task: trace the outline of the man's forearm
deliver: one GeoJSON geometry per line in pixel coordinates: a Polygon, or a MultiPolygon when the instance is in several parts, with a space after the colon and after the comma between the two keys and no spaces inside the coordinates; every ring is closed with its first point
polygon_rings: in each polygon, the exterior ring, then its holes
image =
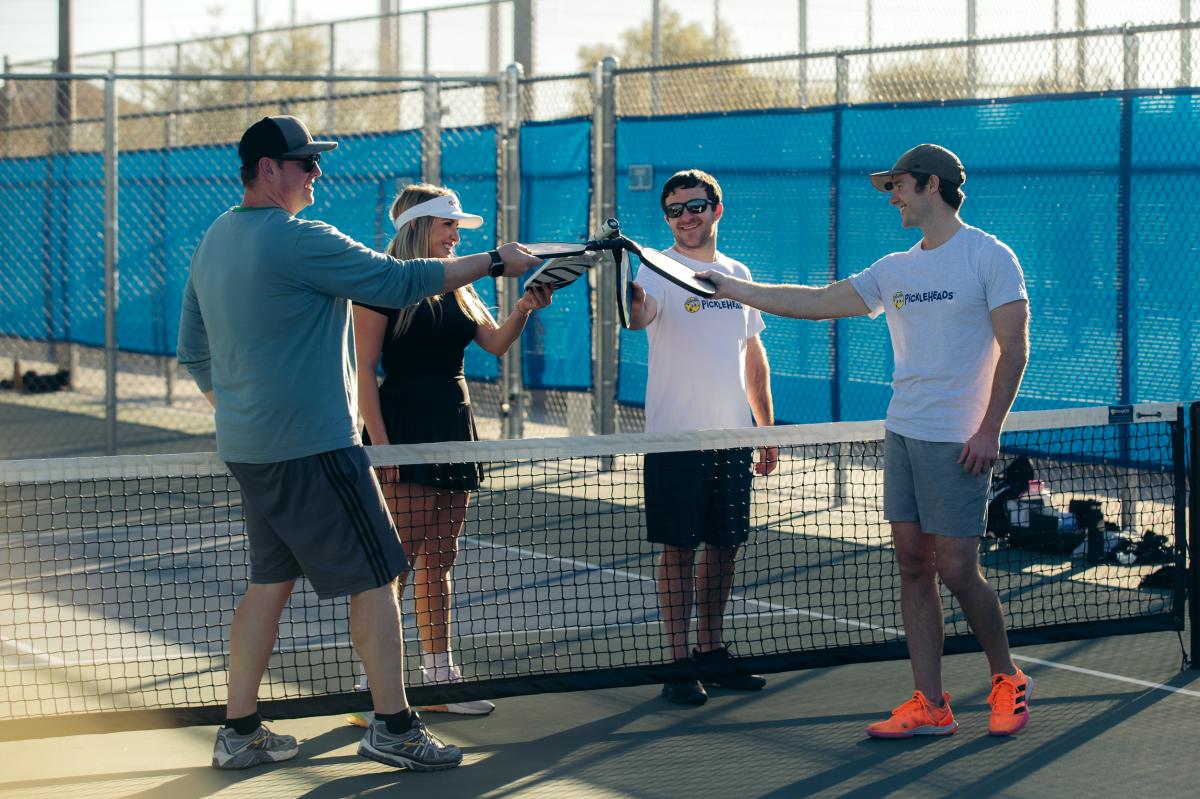
{"type": "Polygon", "coordinates": [[[488,275],[491,263],[489,255],[485,253],[471,255],[442,260],[445,275],[444,277],[443,292],[450,292],[458,288],[474,282],[479,279],[488,275]]]}
{"type": "Polygon", "coordinates": [[[980,428],[999,432],[1011,408],[1019,389],[1028,358],[1027,352],[1022,350],[1002,351],[995,368],[988,404],[980,428]]]}

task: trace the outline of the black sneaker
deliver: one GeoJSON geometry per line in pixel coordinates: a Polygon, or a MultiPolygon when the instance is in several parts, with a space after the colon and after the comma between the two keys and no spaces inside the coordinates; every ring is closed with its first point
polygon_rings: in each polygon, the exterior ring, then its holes
{"type": "MultiPolygon", "coordinates": [[[[706,680],[706,684],[733,690],[754,691],[761,690],[766,684],[767,680],[759,675],[731,673],[730,674],[706,680]]],[[[693,649],[692,660],[697,663],[717,663],[733,660],[733,655],[723,646],[710,651],[702,653],[697,650],[693,649]]]]}
{"type": "Polygon", "coordinates": [[[676,704],[691,705],[701,705],[705,703],[708,697],[706,691],[699,681],[686,679],[667,682],[663,685],[662,696],[668,701],[676,704]]]}

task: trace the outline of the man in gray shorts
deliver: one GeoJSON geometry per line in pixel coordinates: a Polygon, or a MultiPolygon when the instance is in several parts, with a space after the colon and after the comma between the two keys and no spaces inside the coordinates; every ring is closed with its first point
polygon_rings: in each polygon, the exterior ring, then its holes
{"type": "Polygon", "coordinates": [[[864,271],[824,287],[763,285],[733,278],[715,270],[701,275],[718,284],[717,298],[729,298],[777,315],[814,319],[886,314],[895,356],[893,395],[885,424],[885,517],[890,521],[901,584],[901,607],[916,690],[888,719],[868,726],[873,737],[909,737],[916,734],[948,734],[958,727],[941,684],[944,615],[937,583],[939,577],[957,598],[988,659],[992,676],[990,734],[1009,735],[1025,726],[1032,682],[1011,660],[1000,600],[979,569],[979,541],[985,530],[986,498],[1002,426],[1016,395],[1028,357],[1028,301],[1021,267],[1009,247],[959,218],[965,172],[957,156],[938,145],[922,144],[904,153],[890,170],[870,175],[874,187],[889,194],[904,227],[920,227],[922,239],[908,251],[887,255],[864,271]]]}
{"type": "Polygon", "coordinates": [[[368,249],[328,225],[294,216],[312,203],[321,153],[335,149],[336,142],[314,141],[301,120],[287,115],[264,118],[246,130],[239,145],[244,200],[214,221],[193,254],[181,312],[178,357],[215,408],[218,451],[241,486],[251,575],[231,627],[227,719],[214,744],[213,767],[231,769],[290,759],[299,752],[295,739],[268,731],[257,713],[258,689],[276,638],[278,621],[298,576],[305,575],[320,598],[350,596],[350,637],[369,677],[376,716],[360,743],[359,754],[390,765],[418,770],[446,769],[459,765],[462,752],[433,736],[409,707],[404,690],[401,623],[393,580],[407,568],[406,557],[358,434],[349,300],[398,308],[430,295],[446,292],[487,275],[519,275],[538,262],[518,243],[488,253],[442,260],[400,261],[368,249]]]}

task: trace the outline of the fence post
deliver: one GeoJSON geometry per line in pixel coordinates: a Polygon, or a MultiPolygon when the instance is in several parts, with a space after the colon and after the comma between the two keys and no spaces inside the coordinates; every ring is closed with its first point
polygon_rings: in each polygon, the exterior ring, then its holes
{"type": "MultiPolygon", "coordinates": [[[[335,84],[332,80],[326,83],[326,130],[332,134],[336,129],[336,101],[334,96],[335,84]]],[[[328,27],[328,65],[327,74],[331,77],[336,74],[336,42],[335,23],[330,23],[328,27]]]]}
{"type": "MultiPolygon", "coordinates": [[[[1191,86],[1192,60],[1192,41],[1193,29],[1183,27],[1180,31],[1180,86],[1191,86]]],[[[1180,0],[1180,20],[1185,23],[1191,21],[1191,0],[1180,0]]]]}
{"type": "MultiPolygon", "coordinates": [[[[502,149],[500,197],[501,205],[498,223],[497,239],[507,241],[519,240],[521,175],[520,158],[521,92],[522,65],[514,63],[507,67],[501,83],[502,94],[501,125],[502,149]]],[[[524,406],[522,371],[522,347],[518,344],[508,349],[501,361],[501,423],[502,437],[519,438],[523,436],[524,406]]],[[[520,295],[518,281],[503,278],[496,281],[497,298],[502,320],[512,313],[520,295]]]]}
{"type": "Polygon", "coordinates": [[[1136,355],[1132,349],[1134,340],[1131,329],[1130,281],[1131,189],[1133,124],[1132,119],[1135,99],[1128,91],[1137,85],[1137,37],[1127,29],[1124,36],[1124,76],[1126,92],[1121,96],[1119,139],[1119,170],[1118,177],[1115,282],[1117,305],[1116,322],[1119,336],[1118,369],[1118,404],[1132,403],[1132,376],[1136,355]]]}
{"type": "MultiPolygon", "coordinates": [[[[593,283],[593,379],[594,391],[593,428],[597,434],[610,434],[616,432],[616,385],[619,360],[619,341],[614,315],[617,277],[612,270],[602,269],[588,274],[593,283]]],[[[614,57],[608,56],[596,65],[593,76],[593,149],[593,229],[597,229],[607,219],[615,215],[615,132],[616,98],[615,72],[619,61],[614,57]]]]}
{"type": "Polygon", "coordinates": [[[966,66],[967,92],[967,97],[976,97],[978,90],[978,67],[977,48],[973,43],[977,36],[977,0],[967,0],[967,38],[972,44],[968,45],[966,66]]]}
{"type": "MultiPolygon", "coordinates": [[[[245,123],[248,128],[253,123],[254,119],[253,100],[254,102],[254,85],[252,81],[247,80],[245,83],[245,101],[246,105],[245,114],[245,123]]],[[[247,57],[246,55],[246,74],[253,74],[255,69],[254,60],[254,32],[246,34],[247,57]]]]}
{"type": "Polygon", "coordinates": [[[117,109],[114,74],[110,72],[105,79],[104,231],[105,408],[106,416],[106,454],[115,455],[117,451],[117,322],[119,279],[118,248],[118,218],[117,109]]]}
{"type": "MultiPolygon", "coordinates": [[[[652,0],[651,58],[651,65],[657,68],[661,63],[662,58],[661,45],[661,0],[652,0]]],[[[659,70],[655,69],[650,74],[650,115],[657,115],[661,113],[660,83],[659,70]]]]}
{"type": "Polygon", "coordinates": [[[422,157],[422,173],[424,181],[435,185],[441,185],[441,155],[442,113],[439,82],[430,80],[423,84],[423,98],[422,157]]]}
{"type": "Polygon", "coordinates": [[[1187,594],[1188,598],[1190,623],[1190,652],[1191,668],[1195,670],[1200,669],[1200,489],[1200,425],[1200,403],[1192,403],[1189,408],[1190,422],[1190,455],[1188,480],[1190,489],[1188,496],[1188,539],[1187,564],[1189,588],[1187,594]]]}
{"type": "Polygon", "coordinates": [[[1127,22],[1123,36],[1123,89],[1138,89],[1139,77],[1139,41],[1136,33],[1131,30],[1132,25],[1127,22]]]}
{"type": "Polygon", "coordinates": [[[807,0],[798,0],[798,51],[801,56],[799,60],[798,79],[799,83],[798,104],[801,108],[809,106],[807,69],[808,65],[806,55],[808,50],[807,21],[808,23],[807,0]]]}

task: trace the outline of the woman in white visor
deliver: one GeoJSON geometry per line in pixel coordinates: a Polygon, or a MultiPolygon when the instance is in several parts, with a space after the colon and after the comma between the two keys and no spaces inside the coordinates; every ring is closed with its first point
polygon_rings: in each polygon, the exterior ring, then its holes
{"type": "MultiPolygon", "coordinates": [[[[475,440],[477,435],[464,373],[464,351],[473,340],[492,355],[502,356],[518,339],[531,313],[551,303],[551,292],[544,287],[525,292],[503,324],[498,324],[471,285],[399,310],[354,304],[354,319],[360,408],[365,424],[364,444],[393,444],[475,440]],[[380,386],[375,376],[380,362],[386,377],[380,386]]],[[[379,480],[412,567],[399,581],[413,581],[416,619],[422,650],[422,671],[427,685],[461,681],[449,638],[452,599],[450,575],[471,494],[479,485],[483,474],[478,464],[427,464],[378,469],[379,480]]],[[[417,183],[402,190],[390,211],[396,232],[387,252],[397,258],[452,258],[461,228],[480,228],[482,217],[462,211],[457,196],[446,188],[417,183]]],[[[481,700],[426,707],[420,709],[483,716],[495,709],[493,703],[481,700]]],[[[356,714],[349,721],[366,726],[368,714],[356,714]]],[[[365,674],[359,688],[367,688],[365,674]]]]}

